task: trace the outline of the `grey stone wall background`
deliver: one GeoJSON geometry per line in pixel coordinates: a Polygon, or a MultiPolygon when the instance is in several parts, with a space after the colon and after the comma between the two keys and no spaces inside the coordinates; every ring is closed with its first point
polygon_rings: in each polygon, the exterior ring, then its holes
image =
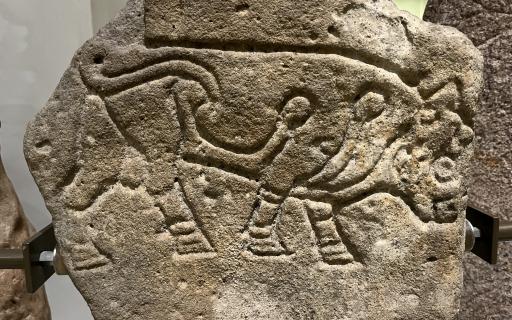
{"type": "MultiPolygon", "coordinates": [[[[477,148],[473,165],[473,178],[470,191],[470,201],[474,204],[486,209],[505,220],[512,220],[512,212],[510,202],[512,191],[512,55],[512,2],[508,0],[430,0],[425,15],[425,20],[455,27],[469,36],[485,57],[485,84],[480,108],[476,121],[477,148]]],[[[503,320],[512,319],[512,245],[508,243],[501,243],[499,253],[499,263],[492,267],[473,255],[467,255],[465,260],[464,289],[460,318],[464,320],[503,320]]]]}

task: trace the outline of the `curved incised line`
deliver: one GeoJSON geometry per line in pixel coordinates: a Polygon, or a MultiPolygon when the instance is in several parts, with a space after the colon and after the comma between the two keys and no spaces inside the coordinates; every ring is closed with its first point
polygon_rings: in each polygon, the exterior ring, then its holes
{"type": "MultiPolygon", "coordinates": [[[[211,103],[220,103],[221,98],[220,89],[214,76],[205,68],[187,60],[177,60],[164,62],[137,69],[133,73],[125,74],[112,78],[101,74],[101,66],[91,65],[85,65],[80,69],[84,83],[102,97],[111,96],[149,82],[173,76],[177,76],[182,79],[195,81],[203,87],[211,103]]],[[[179,120],[188,141],[205,148],[205,153],[218,159],[229,158],[241,162],[245,162],[248,170],[258,170],[267,158],[271,157],[275,150],[284,144],[289,138],[287,124],[281,120],[277,122],[275,131],[259,149],[247,154],[242,153],[238,150],[231,150],[225,146],[219,147],[210,139],[202,135],[196,124],[193,107],[190,103],[181,97],[176,84],[172,91],[180,115],[179,120]]]]}
{"type": "Polygon", "coordinates": [[[81,68],[81,73],[85,84],[104,96],[110,96],[130,89],[148,82],[165,78],[171,76],[176,76],[188,80],[188,79],[196,81],[204,87],[212,102],[216,102],[220,100],[220,90],[217,81],[213,75],[204,68],[187,60],[174,60],[152,65],[129,74],[124,74],[120,76],[112,78],[103,75],[100,71],[100,67],[89,66],[81,68]]]}
{"type": "MultiPolygon", "coordinates": [[[[179,95],[179,93],[175,92],[174,97],[176,105],[178,109],[178,120],[185,136],[185,143],[192,143],[199,146],[200,151],[192,153],[196,155],[202,151],[207,156],[221,161],[228,159],[236,164],[241,165],[251,171],[259,170],[267,158],[271,157],[289,137],[287,124],[282,121],[276,122],[276,129],[274,133],[262,148],[250,154],[244,154],[219,147],[207,139],[202,138],[196,124],[195,119],[193,115],[192,106],[179,95]]],[[[180,91],[176,86],[174,91],[180,91]]],[[[183,152],[188,153],[187,148],[183,152]]]]}

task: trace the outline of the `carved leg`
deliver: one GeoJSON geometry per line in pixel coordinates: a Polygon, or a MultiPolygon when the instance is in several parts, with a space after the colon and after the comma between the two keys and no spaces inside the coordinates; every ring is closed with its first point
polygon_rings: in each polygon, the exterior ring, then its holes
{"type": "Polygon", "coordinates": [[[332,211],[332,205],[325,203],[315,202],[307,200],[305,203],[308,214],[312,227],[317,238],[320,253],[324,262],[333,265],[344,265],[354,261],[353,256],[349,253],[340,236],[337,230],[332,211]]]}
{"type": "Polygon", "coordinates": [[[160,202],[171,234],[176,237],[177,251],[178,254],[189,254],[196,253],[213,252],[214,250],[212,246],[198,224],[191,209],[186,200],[186,195],[179,184],[180,183],[175,183],[174,189],[160,202]]]}
{"type": "Polygon", "coordinates": [[[277,223],[277,218],[281,211],[282,199],[276,199],[277,197],[263,191],[251,215],[251,220],[249,226],[249,241],[248,250],[256,255],[265,256],[271,255],[273,256],[285,254],[286,252],[285,248],[281,245],[279,238],[275,230],[275,226],[277,223]]]}

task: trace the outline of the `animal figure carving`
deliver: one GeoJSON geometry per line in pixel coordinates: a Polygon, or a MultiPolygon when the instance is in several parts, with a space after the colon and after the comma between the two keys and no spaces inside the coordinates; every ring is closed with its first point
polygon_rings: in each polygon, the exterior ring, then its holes
{"type": "MultiPolygon", "coordinates": [[[[150,162],[148,191],[158,199],[159,205],[166,217],[170,232],[177,237],[179,255],[215,251],[207,234],[191,208],[180,177],[180,163],[187,162],[215,167],[257,181],[261,185],[247,225],[245,249],[257,256],[275,256],[291,254],[276,232],[285,199],[290,196],[302,199],[315,235],[323,261],[329,264],[348,264],[354,259],[342,240],[332,204],[347,206],[373,193],[385,192],[401,198],[422,221],[453,222],[465,204],[466,199],[456,167],[456,159],[473,138],[473,133],[457,112],[460,107],[459,94],[456,83],[445,83],[431,96],[423,97],[391,76],[376,78],[374,82],[363,82],[355,88],[350,88],[337,106],[325,107],[324,96],[309,87],[306,80],[294,87],[283,88],[279,104],[262,106],[259,112],[266,113],[273,122],[259,125],[257,117],[251,120],[251,95],[266,94],[262,92],[243,93],[234,100],[238,105],[231,107],[211,66],[202,65],[200,57],[193,50],[132,48],[123,51],[105,46],[91,46],[82,54],[80,69],[82,80],[90,92],[84,112],[85,117],[106,113],[116,128],[123,138],[117,145],[128,143],[134,155],[133,160],[150,162]],[[157,126],[150,120],[155,117],[168,117],[169,126],[157,126]],[[439,136],[438,127],[450,127],[451,136],[439,136]],[[127,62],[124,68],[109,64],[109,55],[114,60],[127,62]],[[325,127],[325,121],[329,121],[329,132],[323,132],[315,127],[325,127]],[[261,131],[256,137],[250,127],[256,127],[261,131]],[[142,99],[143,93],[154,92],[149,98],[142,99]],[[422,190],[436,190],[429,194],[422,194],[422,190]],[[236,112],[247,112],[238,118],[236,112]]],[[[65,191],[74,202],[67,203],[71,208],[82,210],[90,206],[95,196],[103,192],[95,187],[119,181],[137,188],[142,182],[123,173],[122,161],[113,156],[110,163],[101,168],[88,168],[86,158],[74,181],[97,178],[102,180],[70,184],[65,191]]],[[[97,140],[84,132],[84,147],[94,150],[97,140]]]]}

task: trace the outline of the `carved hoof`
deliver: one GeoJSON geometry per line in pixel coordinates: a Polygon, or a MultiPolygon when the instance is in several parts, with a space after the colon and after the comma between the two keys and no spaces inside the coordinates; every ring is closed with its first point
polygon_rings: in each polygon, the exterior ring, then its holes
{"type": "Polygon", "coordinates": [[[248,249],[252,254],[259,256],[274,256],[285,255],[286,251],[279,242],[269,239],[258,239],[256,242],[249,244],[248,249]]]}
{"type": "Polygon", "coordinates": [[[339,242],[335,244],[330,244],[323,246],[319,249],[323,261],[328,264],[333,265],[343,265],[348,264],[354,261],[353,257],[348,251],[344,244],[339,242]]]}
{"type": "Polygon", "coordinates": [[[177,254],[186,254],[201,253],[210,252],[214,251],[211,245],[208,240],[205,236],[193,221],[187,221],[178,223],[170,227],[171,233],[176,236],[177,250],[177,254]]]}
{"type": "Polygon", "coordinates": [[[278,239],[273,239],[272,234],[272,226],[260,227],[253,227],[255,226],[249,228],[249,234],[250,238],[249,242],[248,249],[252,254],[260,256],[276,256],[286,254],[286,250],[280,243],[278,239]]]}

